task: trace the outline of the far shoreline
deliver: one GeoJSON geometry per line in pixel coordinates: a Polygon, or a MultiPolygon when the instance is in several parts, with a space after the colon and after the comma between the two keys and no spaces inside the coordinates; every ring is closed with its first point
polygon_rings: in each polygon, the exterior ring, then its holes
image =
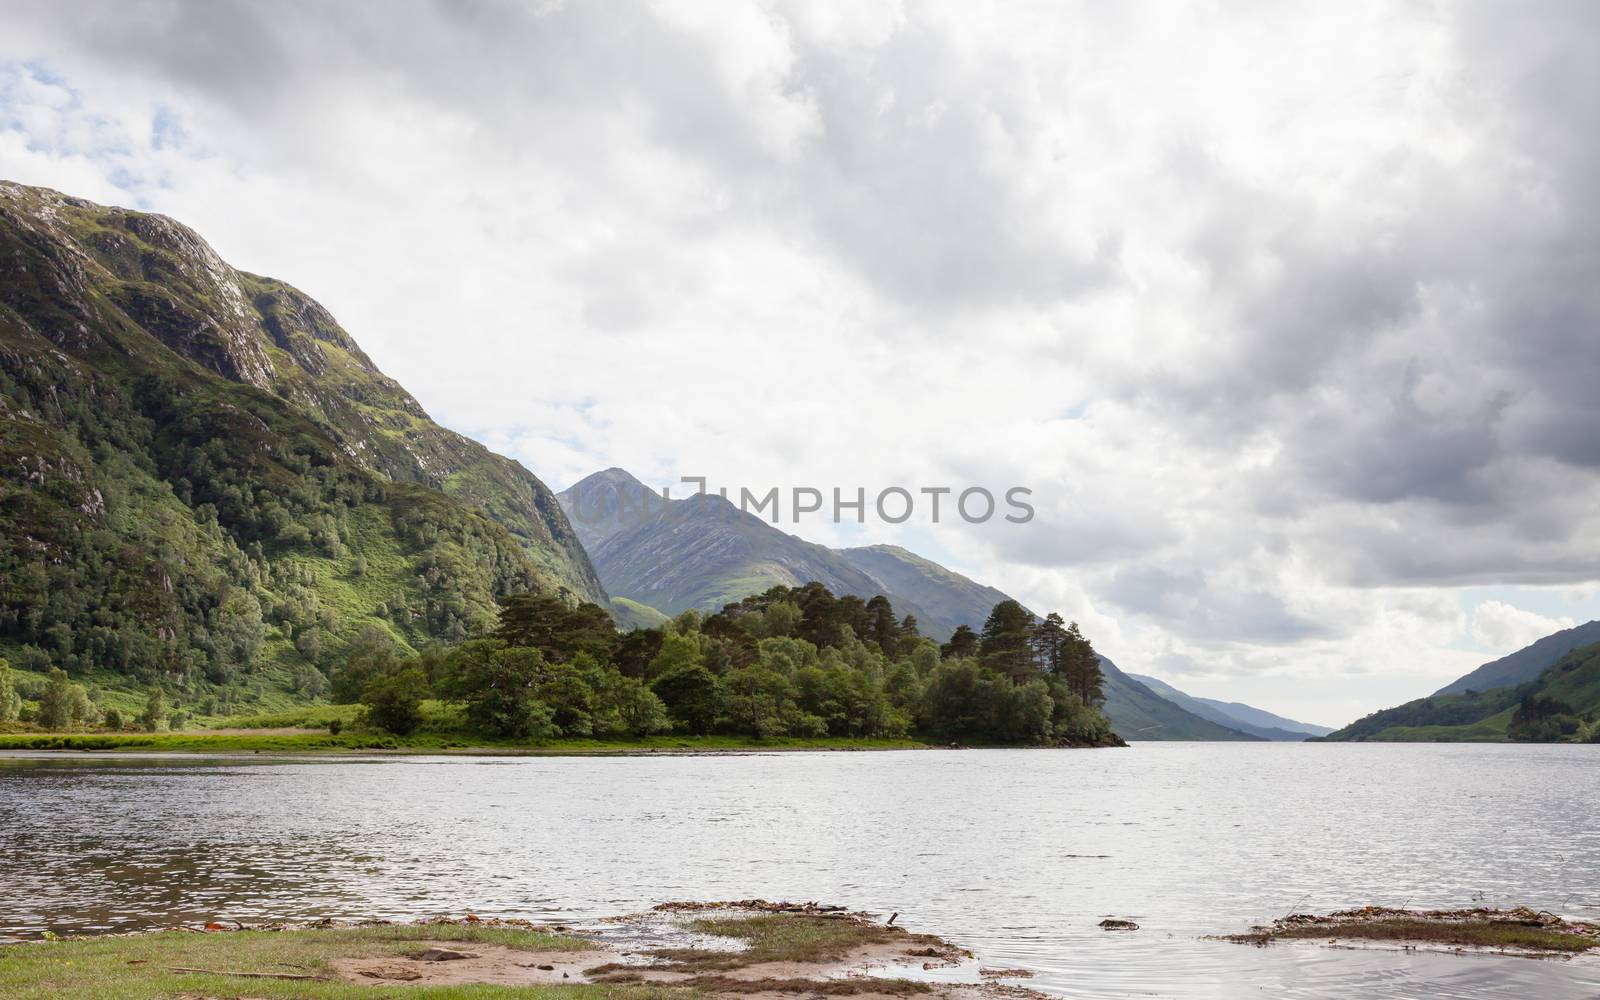
{"type": "Polygon", "coordinates": [[[723,736],[656,738],[637,741],[558,741],[537,745],[406,740],[310,730],[296,733],[250,734],[211,734],[203,731],[172,733],[0,734],[0,755],[113,754],[228,754],[249,755],[270,754],[327,756],[592,757],[733,756],[773,753],[863,752],[987,749],[1096,749],[1128,746],[1123,742],[1102,746],[1073,746],[941,744],[911,739],[779,739],[756,741],[723,736]]]}

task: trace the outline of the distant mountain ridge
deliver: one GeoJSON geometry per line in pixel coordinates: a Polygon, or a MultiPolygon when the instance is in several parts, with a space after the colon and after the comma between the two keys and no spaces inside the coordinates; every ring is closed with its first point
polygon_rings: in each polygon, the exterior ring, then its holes
{"type": "Polygon", "coordinates": [[[1134,676],[1125,673],[1102,654],[1100,662],[1105,679],[1106,704],[1105,711],[1119,734],[1126,740],[1260,741],[1264,738],[1201,716],[1166,698],[1134,676]]]}
{"type": "Polygon", "coordinates": [[[1131,676],[1165,698],[1202,717],[1223,725],[1267,740],[1283,742],[1298,742],[1314,736],[1324,736],[1334,731],[1331,727],[1299,722],[1238,702],[1228,702],[1190,695],[1157,678],[1136,674],[1131,676]]]}
{"type": "MultiPolygon", "coordinates": [[[[915,614],[923,633],[944,641],[959,624],[978,630],[992,609],[1008,595],[899,547],[880,545],[835,550],[793,537],[715,494],[665,501],[625,470],[612,468],[593,474],[557,494],[614,601],[635,604],[618,612],[619,621],[640,621],[637,604],[673,615],[692,606],[711,611],[777,584],[796,586],[815,580],[837,593],[888,597],[899,614],[915,614]]],[[[1116,730],[1129,739],[1251,740],[1259,738],[1201,717],[1157,695],[1102,656],[1107,714],[1116,730]]]]}

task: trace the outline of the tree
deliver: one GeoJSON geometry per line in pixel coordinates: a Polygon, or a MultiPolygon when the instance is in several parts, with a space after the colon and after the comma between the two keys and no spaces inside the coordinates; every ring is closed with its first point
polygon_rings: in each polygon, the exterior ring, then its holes
{"type": "Polygon", "coordinates": [[[734,672],[727,680],[726,712],[735,730],[760,739],[785,734],[788,730],[785,719],[791,700],[791,687],[788,679],[775,670],[760,665],[734,672]]]}
{"type": "Polygon", "coordinates": [[[142,728],[148,732],[156,732],[165,721],[167,716],[167,710],[164,692],[159,687],[153,686],[148,691],[145,706],[138,720],[142,728]]]}
{"type": "Polygon", "coordinates": [[[1056,677],[1063,677],[1065,667],[1065,653],[1068,636],[1063,617],[1053,611],[1035,623],[1031,640],[1034,646],[1036,659],[1047,674],[1056,677]]]}
{"type": "Polygon", "coordinates": [[[65,672],[58,667],[51,667],[47,682],[39,700],[38,723],[47,730],[60,730],[68,728],[72,721],[74,705],[73,690],[75,686],[65,672]]]}
{"type": "Polygon", "coordinates": [[[15,688],[9,663],[4,657],[0,657],[0,722],[11,722],[16,720],[20,714],[21,708],[21,699],[15,688]]]}
{"type": "Polygon", "coordinates": [[[544,739],[553,734],[552,712],[536,696],[537,687],[547,674],[547,664],[539,650],[526,647],[510,647],[497,640],[474,640],[459,646],[452,655],[446,686],[447,693],[465,703],[467,718],[474,725],[492,735],[510,738],[544,739]]]}
{"type": "Polygon", "coordinates": [[[671,634],[663,636],[657,655],[651,660],[644,676],[646,680],[657,678],[684,670],[701,664],[701,641],[698,636],[671,634]]]}
{"type": "Polygon", "coordinates": [[[1032,640],[1034,631],[1032,615],[1016,601],[1008,599],[995,605],[987,619],[980,634],[978,655],[983,666],[1009,678],[1015,683],[1024,683],[1036,677],[1039,672],[1032,640]]]}
{"type": "Polygon", "coordinates": [[[956,659],[972,657],[977,653],[979,645],[978,635],[968,626],[961,623],[954,631],[949,641],[940,647],[940,655],[946,659],[956,659]]]}
{"type": "Polygon", "coordinates": [[[655,628],[633,630],[622,635],[613,652],[612,662],[625,677],[647,678],[651,662],[660,651],[664,640],[663,630],[655,628]]]}
{"type": "Polygon", "coordinates": [[[594,667],[594,661],[586,653],[581,655],[570,664],[555,663],[548,665],[536,689],[536,698],[549,709],[559,736],[588,736],[594,733],[595,694],[582,675],[584,667],[594,667]]]}
{"type": "Polygon", "coordinates": [[[606,693],[607,704],[615,714],[622,728],[629,736],[640,737],[662,732],[670,728],[671,722],[666,706],[660,697],[642,682],[635,678],[617,676],[615,684],[609,687],[606,693]]]}
{"type": "Polygon", "coordinates": [[[721,684],[716,676],[702,666],[694,665],[667,673],[655,679],[650,685],[651,689],[663,702],[672,721],[680,730],[697,735],[703,735],[710,732],[723,710],[723,696],[721,684]]]}
{"type": "Polygon", "coordinates": [[[124,722],[121,712],[117,709],[113,707],[106,710],[104,714],[103,723],[106,728],[112,731],[121,731],[124,726],[124,722]]]}
{"type": "Polygon", "coordinates": [[[867,602],[865,608],[868,617],[867,632],[862,638],[876,643],[886,656],[894,656],[897,652],[902,628],[895,617],[891,602],[882,595],[876,595],[867,602]]]}
{"type": "Polygon", "coordinates": [[[330,685],[332,700],[340,704],[351,704],[362,701],[366,685],[376,677],[400,669],[401,649],[384,629],[370,625],[352,642],[343,663],[333,673],[330,685]]]}
{"type": "Polygon", "coordinates": [[[365,708],[365,721],[376,727],[400,736],[411,735],[422,723],[421,700],[428,687],[427,677],[414,661],[396,664],[369,677],[363,688],[360,699],[365,708]]]}
{"type": "Polygon", "coordinates": [[[512,647],[529,647],[539,650],[547,662],[566,662],[582,651],[602,661],[608,660],[619,639],[614,621],[606,610],[592,603],[584,603],[572,608],[558,598],[534,593],[523,593],[507,597],[502,602],[495,638],[512,647]]]}
{"type": "Polygon", "coordinates": [[[1075,621],[1068,626],[1063,644],[1062,657],[1063,664],[1062,673],[1069,689],[1087,704],[1097,706],[1104,702],[1104,679],[1098,656],[1091,643],[1082,633],[1075,621]]]}

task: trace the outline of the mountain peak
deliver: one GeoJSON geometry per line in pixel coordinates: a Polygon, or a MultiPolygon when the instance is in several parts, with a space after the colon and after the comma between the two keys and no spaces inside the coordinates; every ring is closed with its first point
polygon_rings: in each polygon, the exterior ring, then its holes
{"type": "Polygon", "coordinates": [[[560,497],[576,497],[581,494],[586,495],[593,490],[622,488],[632,490],[646,489],[645,485],[625,469],[614,466],[593,473],[582,479],[560,492],[560,497]]]}

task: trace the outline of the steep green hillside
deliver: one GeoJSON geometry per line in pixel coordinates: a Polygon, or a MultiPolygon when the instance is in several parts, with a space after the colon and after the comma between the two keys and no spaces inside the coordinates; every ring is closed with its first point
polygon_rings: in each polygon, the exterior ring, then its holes
{"type": "Polygon", "coordinates": [[[196,234],[162,217],[106,208],[51,192],[0,182],[0,633],[0,646],[25,670],[56,662],[77,673],[101,671],[180,684],[234,684],[242,674],[269,670],[307,694],[320,690],[323,667],[354,637],[370,627],[412,644],[474,635],[492,622],[496,597],[536,587],[605,601],[605,595],[552,494],[522,468],[431,422],[411,397],[377,370],[323,309],[287,285],[231,270],[196,234]]]}
{"type": "Polygon", "coordinates": [[[1514,687],[1503,687],[1464,694],[1436,695],[1375,713],[1325,737],[1331,741],[1399,741],[1466,742],[1600,740],[1600,642],[1570,651],[1533,680],[1514,687]]]}

